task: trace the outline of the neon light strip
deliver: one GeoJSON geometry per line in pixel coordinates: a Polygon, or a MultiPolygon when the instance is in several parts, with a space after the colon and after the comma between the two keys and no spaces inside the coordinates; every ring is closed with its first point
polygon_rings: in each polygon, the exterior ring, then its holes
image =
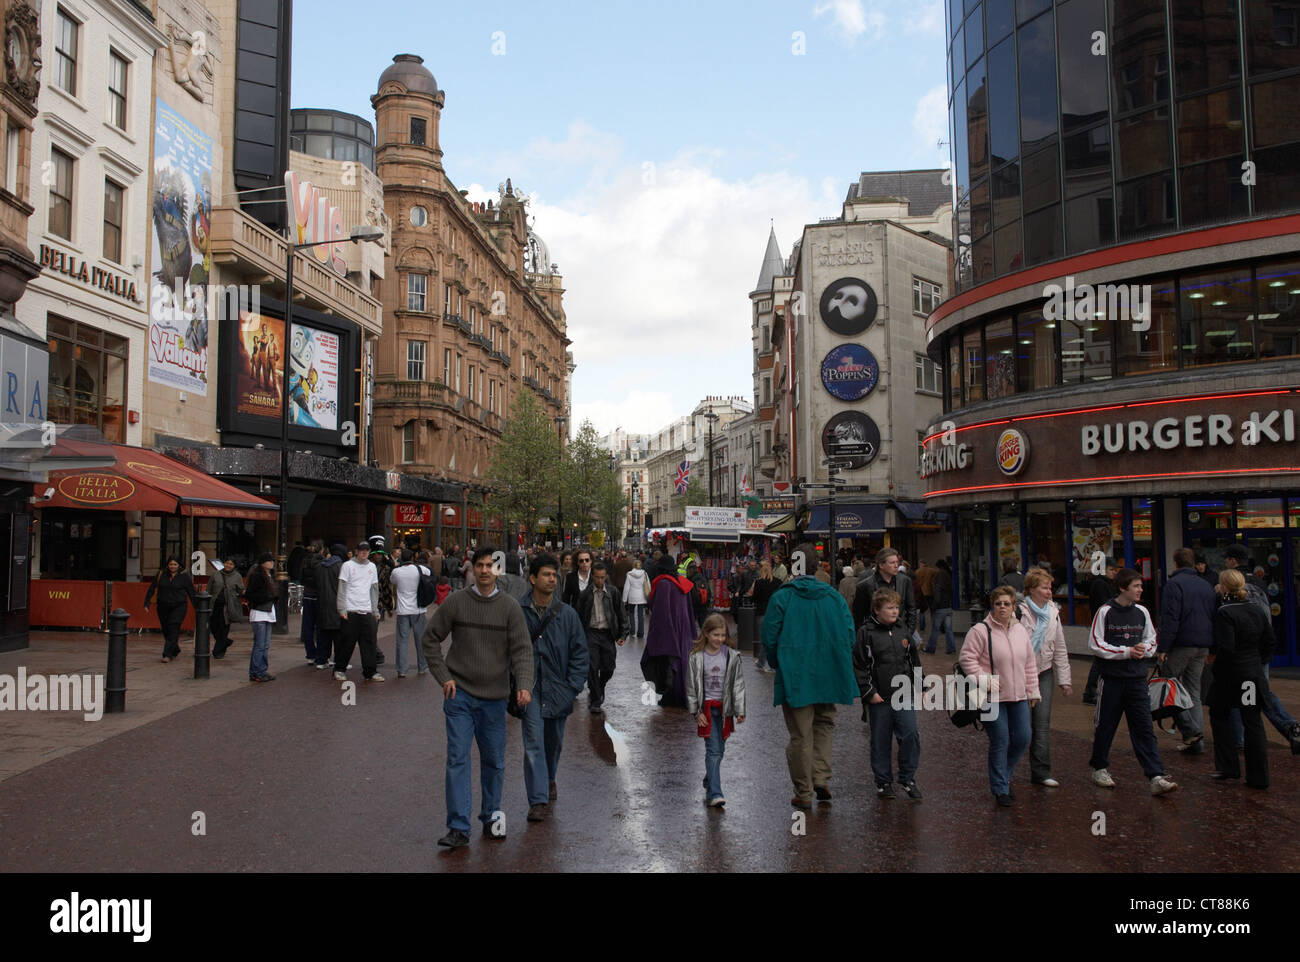
{"type": "Polygon", "coordinates": [[[1239,469],[1221,469],[1210,471],[1166,472],[1111,476],[1084,477],[1032,482],[1013,482],[982,486],[972,486],[940,490],[928,493],[922,496],[928,498],[960,493],[992,491],[1013,488],[1031,488],[1077,484],[1118,482],[1134,480],[1186,477],[1199,477],[1233,475],[1271,473],[1293,473],[1300,474],[1300,466],[1239,469]]]}
{"type": "MultiPolygon", "coordinates": [[[[954,433],[980,428],[1026,421],[1064,416],[1168,404],[1179,404],[1207,400],[1286,395],[1294,393],[1299,389],[1285,389],[1281,390],[1246,392],[1191,396],[1179,398],[1128,402],[1111,405],[1079,409],[1064,409],[1041,414],[1000,418],[964,426],[955,429],[954,433]]],[[[928,444],[936,438],[942,437],[945,432],[937,432],[923,439],[922,445],[928,444]]]]}

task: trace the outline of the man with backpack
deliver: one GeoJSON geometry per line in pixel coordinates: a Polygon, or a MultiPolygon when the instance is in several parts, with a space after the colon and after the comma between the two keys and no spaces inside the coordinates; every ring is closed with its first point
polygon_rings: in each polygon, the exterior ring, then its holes
{"type": "Polygon", "coordinates": [[[428,666],[420,643],[425,629],[425,611],[436,595],[436,583],[427,564],[416,562],[409,549],[402,549],[399,554],[400,565],[391,572],[390,581],[396,596],[396,618],[397,678],[405,678],[407,673],[407,640],[413,637],[417,660],[418,674],[427,674],[428,666]]]}

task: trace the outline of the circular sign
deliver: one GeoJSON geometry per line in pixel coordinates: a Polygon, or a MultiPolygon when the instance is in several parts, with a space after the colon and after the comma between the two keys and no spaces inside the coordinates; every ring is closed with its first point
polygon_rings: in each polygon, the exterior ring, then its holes
{"type": "Polygon", "coordinates": [[[1281,561],[1277,553],[1270,553],[1267,559],[1268,565],[1271,567],[1277,567],[1281,561]]]}
{"type": "Polygon", "coordinates": [[[835,456],[848,463],[849,469],[856,469],[864,467],[876,458],[880,450],[881,440],[880,430],[872,418],[857,411],[845,411],[836,415],[827,422],[822,434],[822,449],[828,457],[835,456]],[[863,445],[866,453],[858,455],[837,455],[831,444],[850,444],[863,445]]]}
{"type": "Polygon", "coordinates": [[[824,290],[820,298],[819,309],[822,321],[835,333],[848,337],[855,336],[866,330],[875,320],[878,304],[875,292],[865,281],[854,277],[845,277],[835,281],[824,290]]]}
{"type": "Polygon", "coordinates": [[[119,475],[93,472],[86,472],[61,479],[58,484],[58,491],[70,501],[86,504],[103,505],[116,503],[128,500],[135,492],[135,485],[128,479],[119,475]]]}
{"type": "Polygon", "coordinates": [[[1266,590],[1268,595],[1272,597],[1276,597],[1279,595],[1280,591],[1279,585],[1275,582],[1270,582],[1267,586],[1266,590]]]}
{"type": "Polygon", "coordinates": [[[858,401],[870,394],[878,383],[879,373],[878,362],[869,350],[858,344],[843,344],[830,351],[821,362],[821,380],[827,392],[838,399],[850,402],[858,401]]]}
{"type": "Polygon", "coordinates": [[[1189,523],[1196,523],[1200,521],[1200,512],[1190,512],[1188,515],[1188,519],[1189,523]]]}
{"type": "Polygon", "coordinates": [[[1021,472],[1026,465],[1029,457],[1029,443],[1027,437],[1017,430],[1008,428],[1001,432],[996,443],[996,456],[999,469],[1007,476],[1013,476],[1021,472]]]}
{"type": "Polygon", "coordinates": [[[1273,603],[1270,607],[1270,611],[1271,615],[1275,618],[1280,617],[1281,613],[1281,607],[1278,603],[1273,603]]]}

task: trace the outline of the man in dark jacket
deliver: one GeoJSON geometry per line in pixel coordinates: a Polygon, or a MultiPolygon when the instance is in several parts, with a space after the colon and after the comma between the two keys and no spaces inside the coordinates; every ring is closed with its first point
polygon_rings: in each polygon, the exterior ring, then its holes
{"type": "Polygon", "coordinates": [[[871,614],[871,599],[879,588],[890,588],[900,596],[901,602],[900,620],[907,630],[909,637],[917,630],[918,618],[913,585],[909,577],[899,571],[901,556],[896,548],[886,547],[877,552],[874,568],[860,576],[852,611],[855,626],[861,626],[871,614]]]}
{"type": "Polygon", "coordinates": [[[526,707],[522,722],[525,755],[524,770],[526,791],[529,804],[527,821],[542,821],[549,815],[549,802],[557,797],[556,777],[566,723],[574,701],[589,678],[589,647],[579,618],[573,608],[563,603],[556,592],[558,561],[550,554],[538,554],[531,566],[529,577],[532,590],[519,599],[532,641],[534,664],[533,698],[526,707]]]}
{"type": "Polygon", "coordinates": [[[946,633],[946,654],[956,654],[955,642],[952,625],[953,605],[953,585],[948,563],[945,559],[939,559],[935,565],[934,572],[930,579],[930,604],[931,608],[930,631],[926,646],[927,653],[935,653],[938,633],[942,630],[946,633]]]}
{"type": "Polygon", "coordinates": [[[606,579],[606,570],[603,562],[596,562],[590,583],[578,598],[577,612],[584,629],[589,652],[589,711],[594,714],[601,712],[607,682],[613,675],[616,664],[617,646],[623,645],[627,632],[627,621],[620,595],[606,579]]]}
{"type": "Polygon", "coordinates": [[[591,550],[586,548],[581,548],[574,553],[574,570],[565,577],[562,592],[561,599],[564,603],[576,608],[579,596],[589,586],[593,565],[593,554],[591,550]]]}
{"type": "Polygon", "coordinates": [[[319,660],[317,656],[318,623],[317,598],[315,571],[321,559],[324,544],[318,539],[314,539],[310,544],[301,561],[296,581],[302,585],[300,635],[308,661],[315,663],[319,660]]]}
{"type": "MultiPolygon", "coordinates": [[[[1113,580],[1118,569],[1114,559],[1106,558],[1106,576],[1097,575],[1092,578],[1088,592],[1089,606],[1093,616],[1118,595],[1113,580]]],[[[1083,704],[1095,705],[1098,681],[1101,676],[1101,668],[1100,659],[1094,658],[1082,697],[1083,704]]]]}
{"type": "MultiPolygon", "coordinates": [[[[686,576],[694,586],[691,595],[692,609],[697,629],[701,628],[704,621],[708,616],[711,605],[707,581],[696,562],[692,561],[687,566],[686,576]]],[[[737,595],[733,600],[733,605],[739,597],[737,595]]]]}
{"type": "Polygon", "coordinates": [[[1179,749],[1188,754],[1202,754],[1204,750],[1204,728],[1201,689],[1201,677],[1213,636],[1213,619],[1217,601],[1215,591],[1196,574],[1194,550],[1183,546],[1173,553],[1175,568],[1161,595],[1161,612],[1158,633],[1158,660],[1162,666],[1162,676],[1177,678],[1191,697],[1194,705],[1174,718],[1183,739],[1179,749]]]}
{"type": "MultiPolygon", "coordinates": [[[[330,553],[324,556],[317,564],[314,570],[318,602],[317,617],[318,639],[314,668],[324,670],[332,664],[332,653],[336,648],[341,622],[337,608],[338,580],[341,567],[347,556],[347,550],[344,544],[336,543],[330,546],[330,553]]],[[[347,670],[345,665],[341,670],[347,670]]]]}

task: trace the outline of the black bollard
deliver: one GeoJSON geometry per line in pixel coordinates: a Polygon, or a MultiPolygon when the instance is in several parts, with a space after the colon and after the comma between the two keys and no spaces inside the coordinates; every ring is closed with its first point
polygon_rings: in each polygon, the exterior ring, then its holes
{"type": "Polygon", "coordinates": [[[204,590],[197,593],[195,608],[194,679],[210,679],[210,657],[209,632],[212,596],[204,590]]]}
{"type": "Polygon", "coordinates": [[[109,713],[120,713],[125,711],[126,680],[126,644],[128,613],[119,607],[109,615],[109,635],[106,686],[106,702],[105,711],[109,713]]]}

